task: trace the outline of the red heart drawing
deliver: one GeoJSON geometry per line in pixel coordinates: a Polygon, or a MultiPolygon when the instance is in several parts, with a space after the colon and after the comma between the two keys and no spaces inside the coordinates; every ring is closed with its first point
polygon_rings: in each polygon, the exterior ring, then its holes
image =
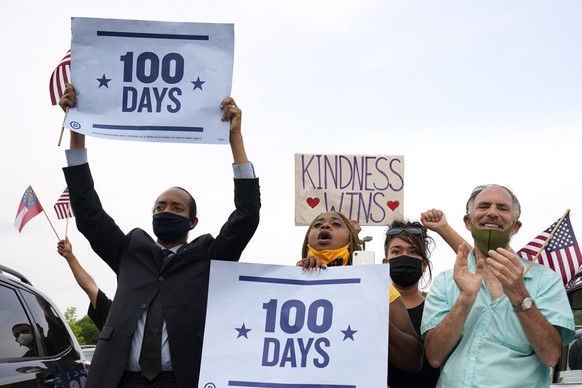
{"type": "Polygon", "coordinates": [[[399,201],[388,201],[387,203],[388,209],[389,207],[392,211],[396,211],[394,210],[399,207],[400,204],[399,201]]]}
{"type": "Polygon", "coordinates": [[[306,201],[308,205],[312,208],[316,207],[319,204],[320,200],[319,198],[315,198],[309,197],[306,201]]]}

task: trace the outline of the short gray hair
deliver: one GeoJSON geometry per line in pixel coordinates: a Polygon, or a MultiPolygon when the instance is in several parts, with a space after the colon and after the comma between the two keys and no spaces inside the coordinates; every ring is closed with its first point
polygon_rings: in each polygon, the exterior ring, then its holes
{"type": "Polygon", "coordinates": [[[521,206],[518,199],[512,191],[512,190],[504,186],[496,184],[488,184],[484,185],[481,185],[474,188],[466,204],[466,214],[469,215],[475,199],[484,189],[492,187],[498,187],[504,189],[510,196],[512,198],[514,210],[514,216],[516,220],[520,218],[521,212],[521,206]]]}

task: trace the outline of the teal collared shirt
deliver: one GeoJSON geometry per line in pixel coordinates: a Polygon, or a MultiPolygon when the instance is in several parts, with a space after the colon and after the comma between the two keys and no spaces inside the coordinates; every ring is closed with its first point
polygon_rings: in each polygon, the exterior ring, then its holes
{"type": "MultiPolygon", "coordinates": [[[[443,367],[437,387],[500,387],[505,388],[516,387],[549,387],[549,369],[540,361],[527,339],[506,294],[492,302],[489,292],[483,283],[463,329],[459,344],[453,351],[443,367]]],[[[574,336],[574,325],[573,316],[562,281],[556,273],[544,266],[535,264],[524,278],[525,285],[537,307],[550,323],[560,329],[563,343],[568,344],[574,336]]],[[[426,299],[421,328],[422,337],[426,337],[426,332],[437,326],[451,310],[460,293],[453,279],[453,270],[448,270],[436,276],[426,299]]],[[[469,272],[475,273],[476,269],[474,250],[468,257],[469,272]]],[[[524,265],[530,262],[522,259],[524,265]]]]}

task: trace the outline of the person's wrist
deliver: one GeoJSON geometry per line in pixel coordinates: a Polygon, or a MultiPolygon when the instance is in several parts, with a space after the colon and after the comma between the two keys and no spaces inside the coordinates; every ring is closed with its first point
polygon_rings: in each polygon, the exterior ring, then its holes
{"type": "Polygon", "coordinates": [[[458,303],[463,306],[469,308],[473,305],[477,295],[476,293],[474,294],[465,293],[461,292],[457,300],[458,303]]]}
{"type": "Polygon", "coordinates": [[[435,227],[434,231],[440,235],[446,235],[450,230],[451,229],[449,225],[447,224],[443,224],[445,225],[439,225],[435,227]]]}
{"type": "Polygon", "coordinates": [[[529,296],[528,296],[524,298],[519,302],[520,303],[514,304],[512,303],[513,310],[518,313],[520,312],[524,312],[529,310],[535,305],[535,301],[529,296]]]}

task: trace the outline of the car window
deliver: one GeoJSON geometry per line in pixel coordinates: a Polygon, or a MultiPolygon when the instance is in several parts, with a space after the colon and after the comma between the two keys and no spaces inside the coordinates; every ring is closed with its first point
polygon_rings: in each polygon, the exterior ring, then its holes
{"type": "Polygon", "coordinates": [[[44,298],[24,290],[23,289],[22,293],[27,304],[31,312],[37,328],[43,346],[47,355],[52,356],[59,354],[68,348],[72,345],[69,335],[64,323],[53,308],[44,298]]]}
{"type": "Polygon", "coordinates": [[[15,290],[6,286],[0,285],[0,358],[34,357],[38,355],[36,347],[37,342],[32,328],[31,323],[25,313],[25,310],[19,299],[15,290]]]}

